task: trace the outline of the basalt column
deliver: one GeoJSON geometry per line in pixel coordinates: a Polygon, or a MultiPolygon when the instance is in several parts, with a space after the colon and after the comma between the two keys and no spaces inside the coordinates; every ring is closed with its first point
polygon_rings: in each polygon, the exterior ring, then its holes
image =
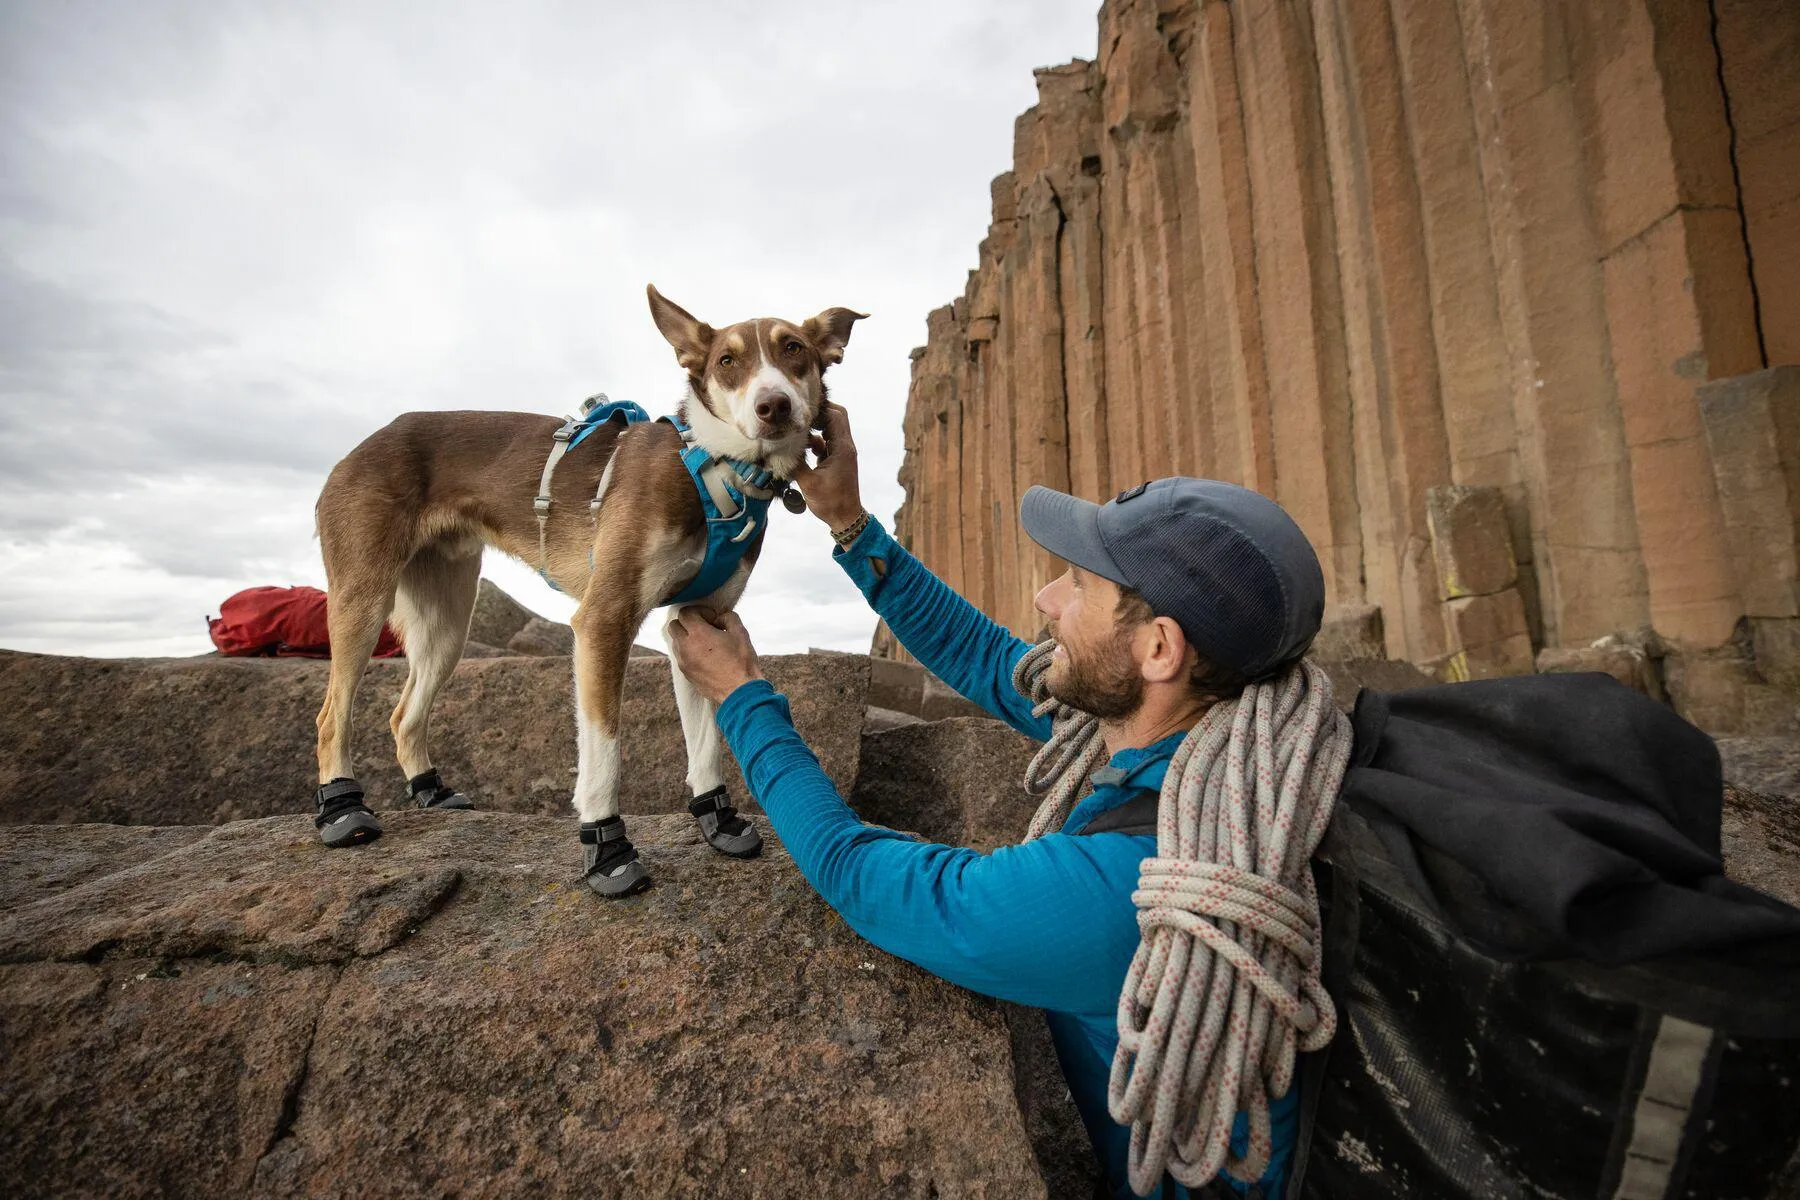
{"type": "Polygon", "coordinates": [[[1449,676],[1529,670],[1539,652],[1618,634],[1686,654],[1754,641],[1781,662],[1790,618],[1750,561],[1799,477],[1785,397],[1757,372],[1800,361],[1800,5],[1773,0],[1112,0],[1100,7],[1096,58],[1038,72],[1039,103],[1017,121],[1012,169],[994,181],[993,220],[961,299],[931,315],[909,398],[904,539],[923,560],[1021,635],[1038,629],[1031,597],[1057,566],[1017,531],[1018,497],[1035,482],[1099,500],[1147,478],[1183,472],[1239,482],[1280,500],[1319,550],[1331,605],[1346,613],[1379,608],[1386,650],[1449,676]],[[1462,580],[1468,511],[1506,570],[1475,593],[1462,580]],[[1734,406],[1701,395],[1768,396],[1734,406]]]}

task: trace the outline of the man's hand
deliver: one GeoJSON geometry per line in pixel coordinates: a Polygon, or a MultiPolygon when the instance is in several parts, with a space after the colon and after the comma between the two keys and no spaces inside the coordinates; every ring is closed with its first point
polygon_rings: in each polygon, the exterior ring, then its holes
{"type": "Polygon", "coordinates": [[[689,606],[681,609],[674,624],[669,627],[669,640],[675,665],[700,693],[717,705],[744,683],[762,678],[756,654],[746,629],[734,611],[719,615],[703,607],[689,606]]]}
{"type": "Polygon", "coordinates": [[[809,468],[803,464],[793,474],[793,481],[799,484],[809,509],[834,532],[847,528],[862,515],[856,451],[846,410],[840,405],[827,402],[824,414],[823,435],[814,434],[809,442],[819,464],[809,468]]]}

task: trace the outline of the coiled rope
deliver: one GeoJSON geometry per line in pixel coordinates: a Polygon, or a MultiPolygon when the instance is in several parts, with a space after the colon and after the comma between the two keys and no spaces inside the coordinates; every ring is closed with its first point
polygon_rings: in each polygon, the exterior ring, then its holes
{"type": "MultiPolygon", "coordinates": [[[[1284,1097],[1292,1083],[1296,1051],[1322,1049],[1335,1033],[1336,1012],[1320,981],[1321,937],[1318,897],[1308,864],[1329,823],[1351,748],[1350,722],[1333,706],[1330,679],[1307,659],[1266,683],[1252,684],[1238,698],[1214,704],[1180,744],[1167,770],[1159,800],[1157,856],[1144,860],[1134,898],[1142,937],[1120,994],[1119,1041],[1108,1088],[1112,1119],[1132,1127],[1128,1176],[1139,1194],[1150,1192],[1167,1172],[1189,1188],[1205,1184],[1223,1167],[1237,1179],[1255,1181],[1267,1170],[1271,1147],[1269,1099],[1284,1097]],[[1229,1155],[1230,1130],[1239,1111],[1248,1115],[1249,1139],[1243,1158],[1229,1155]]],[[[1043,675],[1056,645],[1048,640],[1033,648],[1015,668],[1014,683],[1040,716],[1051,714],[1053,733],[1027,770],[1026,788],[1046,796],[1030,823],[1027,840],[1061,828],[1105,756],[1098,720],[1048,696],[1043,675]]]]}

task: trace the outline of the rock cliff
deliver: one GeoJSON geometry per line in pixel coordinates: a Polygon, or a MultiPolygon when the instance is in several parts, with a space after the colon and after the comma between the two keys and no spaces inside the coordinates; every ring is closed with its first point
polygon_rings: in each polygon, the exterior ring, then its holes
{"type": "MultiPolygon", "coordinates": [[[[1800,606],[1800,273],[1800,177],[1783,165],[1800,160],[1800,7],[1781,1],[1560,0],[1109,0],[1100,8],[1097,57],[1037,72],[1039,103],[1016,121],[1012,169],[993,180],[991,225],[962,296],[930,314],[908,396],[899,537],[933,569],[1022,636],[1037,628],[1030,600],[1053,567],[1017,530],[1018,497],[1036,482],[1099,500],[1144,479],[1180,472],[1232,480],[1271,494],[1293,513],[1319,550],[1334,605],[1380,609],[1387,654],[1454,678],[1531,671],[1535,652],[1650,628],[1671,648],[1724,646],[1747,620],[1764,640],[1794,639],[1800,606]]],[[[1699,699],[1734,732],[1800,732],[1788,707],[1767,721],[1699,699]]],[[[1752,690],[1791,670],[1790,657],[1730,664],[1752,690]]]]}

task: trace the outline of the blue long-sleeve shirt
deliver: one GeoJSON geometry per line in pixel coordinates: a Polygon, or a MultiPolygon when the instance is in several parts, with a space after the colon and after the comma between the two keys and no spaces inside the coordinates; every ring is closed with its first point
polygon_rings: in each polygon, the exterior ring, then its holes
{"type": "MultiPolygon", "coordinates": [[[[852,928],[876,946],[975,992],[1044,1009],[1062,1069],[1114,1198],[1135,1196],[1126,1178],[1130,1129],[1113,1122],[1107,1110],[1107,1082],[1117,1043],[1116,1013],[1122,984],[1140,938],[1132,896],[1142,860],[1155,853],[1155,837],[1118,834],[1074,836],[1097,816],[1146,788],[1157,789],[1182,735],[1111,756],[1121,780],[1098,787],[1077,806],[1060,832],[988,853],[926,842],[863,822],[845,803],[793,726],[786,699],[761,680],[737,688],[718,709],[719,724],[752,791],[803,875],[852,928]]],[[[1014,667],[1030,647],[952,591],[871,520],[865,533],[834,555],[907,650],[959,692],[1031,738],[1048,739],[1051,727],[1011,685],[1014,667]]],[[[1257,1184],[1270,1200],[1282,1196],[1296,1124],[1297,1088],[1271,1106],[1275,1148],[1269,1170],[1257,1184]]],[[[1153,1196],[1185,1200],[1186,1190],[1168,1180],[1153,1196]]],[[[1234,1151],[1244,1150],[1245,1122],[1240,1114],[1233,1136],[1234,1151]]],[[[1222,1176],[1240,1193],[1249,1187],[1222,1176]]]]}

